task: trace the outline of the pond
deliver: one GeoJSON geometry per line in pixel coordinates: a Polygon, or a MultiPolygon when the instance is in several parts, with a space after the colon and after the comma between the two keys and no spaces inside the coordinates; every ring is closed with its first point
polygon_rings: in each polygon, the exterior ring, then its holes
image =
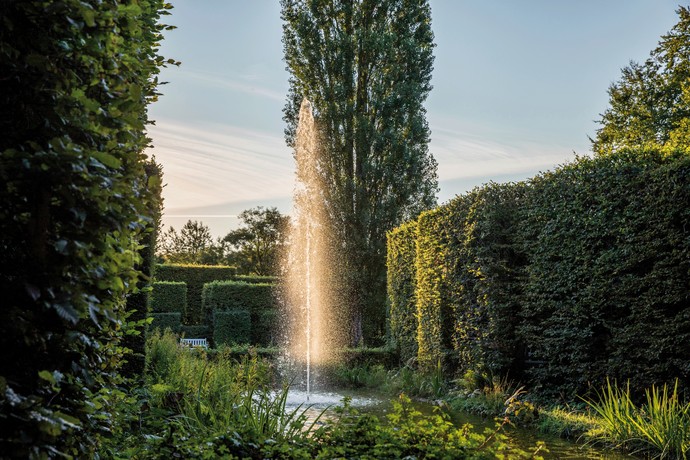
{"type": "MultiPolygon", "coordinates": [[[[313,420],[326,410],[324,417],[328,419],[330,408],[340,405],[345,397],[351,398],[350,404],[359,411],[373,414],[382,418],[392,410],[392,397],[384,396],[370,390],[338,390],[337,392],[321,391],[310,393],[308,401],[306,392],[298,390],[290,390],[285,409],[307,408],[305,414],[308,418],[313,420]]],[[[610,452],[591,446],[586,446],[555,437],[545,436],[526,429],[516,428],[507,428],[506,433],[512,443],[525,450],[534,445],[539,440],[545,441],[550,453],[541,453],[547,459],[570,459],[574,460],[585,459],[630,460],[636,458],[631,456],[616,452],[610,452]]],[[[475,431],[483,432],[485,428],[493,428],[495,424],[494,420],[467,413],[453,413],[451,419],[456,426],[461,426],[468,423],[472,425],[475,431]]],[[[425,414],[432,414],[434,410],[434,404],[420,401],[413,401],[415,408],[425,414]]]]}

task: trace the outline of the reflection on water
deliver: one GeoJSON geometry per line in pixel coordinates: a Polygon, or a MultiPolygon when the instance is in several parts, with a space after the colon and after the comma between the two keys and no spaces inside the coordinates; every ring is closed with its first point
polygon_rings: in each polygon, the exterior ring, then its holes
{"type": "MultiPolygon", "coordinates": [[[[308,400],[306,391],[290,390],[286,403],[286,410],[291,411],[299,408],[300,413],[303,409],[308,420],[312,421],[321,415],[320,422],[326,422],[335,415],[332,409],[341,405],[345,397],[350,398],[350,406],[361,412],[371,413],[382,418],[391,411],[393,398],[379,395],[370,391],[356,391],[346,390],[335,392],[310,392],[308,400]]],[[[609,452],[557,438],[540,435],[529,430],[514,428],[506,428],[506,434],[512,443],[526,450],[535,445],[538,440],[545,441],[550,453],[540,453],[545,459],[556,459],[579,460],[586,459],[609,460],[630,460],[634,457],[615,452],[609,452]]],[[[466,413],[453,413],[452,422],[458,427],[468,423],[472,425],[475,431],[482,432],[487,428],[494,428],[495,424],[494,420],[466,413]]],[[[425,414],[430,416],[437,409],[433,404],[420,401],[413,401],[414,408],[425,414]]]]}

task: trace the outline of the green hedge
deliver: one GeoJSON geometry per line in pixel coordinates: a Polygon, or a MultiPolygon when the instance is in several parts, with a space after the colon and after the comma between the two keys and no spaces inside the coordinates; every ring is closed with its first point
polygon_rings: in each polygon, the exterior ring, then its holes
{"type": "MultiPolygon", "coordinates": [[[[187,310],[183,318],[184,324],[195,325],[200,325],[205,323],[205,316],[203,312],[202,297],[203,285],[210,282],[218,280],[229,280],[233,278],[235,274],[235,268],[227,266],[216,266],[173,264],[162,264],[157,266],[155,274],[156,280],[161,281],[170,281],[185,282],[187,285],[187,310]]],[[[205,324],[210,324],[210,320],[205,324]]]]}
{"type": "Polygon", "coordinates": [[[483,372],[493,375],[509,375],[515,379],[521,378],[524,364],[524,348],[516,334],[516,322],[520,309],[526,259],[521,240],[517,237],[516,226],[520,219],[520,206],[523,201],[526,188],[525,184],[500,184],[490,183],[450,202],[449,224],[453,231],[447,259],[448,268],[447,277],[451,292],[451,302],[454,314],[454,349],[462,369],[483,372]]]}
{"type": "Polygon", "coordinates": [[[213,311],[213,332],[214,346],[251,343],[251,316],[248,310],[244,309],[242,310],[228,310],[224,311],[216,310],[213,311]]]}
{"type": "Polygon", "coordinates": [[[236,275],[233,279],[236,281],[241,281],[254,284],[277,284],[279,278],[275,276],[270,276],[248,275],[236,275]]]}
{"type": "Polygon", "coordinates": [[[411,358],[416,358],[418,353],[416,337],[417,329],[415,292],[416,286],[416,273],[415,266],[416,256],[417,222],[412,221],[397,228],[387,234],[387,289],[390,305],[389,315],[390,333],[393,345],[397,349],[402,362],[408,362],[411,358]]]}
{"type": "Polygon", "coordinates": [[[574,396],[602,383],[606,376],[622,381],[629,380],[634,389],[679,379],[682,385],[690,389],[690,235],[690,158],[686,154],[639,150],[590,159],[586,157],[520,184],[488,184],[418,217],[416,241],[415,279],[409,279],[409,260],[399,256],[404,230],[399,228],[389,240],[389,263],[392,331],[404,322],[400,299],[416,298],[418,359],[424,370],[447,357],[449,348],[462,370],[473,369],[520,379],[545,396],[574,396]]]}
{"type": "Polygon", "coordinates": [[[450,298],[446,275],[447,270],[446,265],[447,249],[449,242],[449,235],[445,224],[449,208],[442,206],[433,210],[422,213],[418,219],[418,236],[416,242],[416,274],[417,328],[418,362],[421,369],[428,371],[435,369],[439,363],[447,364],[446,359],[448,353],[452,348],[452,334],[453,320],[450,305],[450,298]]]}
{"type": "Polygon", "coordinates": [[[172,332],[179,333],[182,328],[181,320],[183,315],[179,312],[169,312],[165,313],[151,313],[150,315],[153,319],[149,329],[153,331],[157,329],[162,332],[169,328],[172,332]]]}
{"type": "Polygon", "coordinates": [[[570,394],[584,390],[590,382],[598,385],[607,375],[620,381],[629,381],[633,389],[679,378],[686,387],[690,387],[690,207],[690,158],[684,154],[668,155],[654,151],[631,151],[594,159],[584,159],[533,179],[523,213],[525,218],[519,228],[530,259],[520,331],[523,341],[529,345],[533,360],[542,363],[529,369],[531,380],[545,392],[570,394]]]}
{"type": "Polygon", "coordinates": [[[102,452],[112,452],[123,417],[112,389],[124,386],[119,368],[126,358],[123,343],[129,333],[141,333],[146,302],[141,296],[136,300],[137,314],[128,317],[126,299],[146,284],[139,268],[142,262],[137,250],[145,230],[153,221],[151,184],[145,170],[149,102],[157,100],[159,67],[167,62],[158,52],[164,27],[158,20],[172,6],[159,0],[142,0],[137,2],[21,0],[0,3],[0,258],[0,329],[0,455],[4,458],[95,458],[102,452]]]}
{"type": "Polygon", "coordinates": [[[204,325],[183,325],[181,328],[181,333],[187,338],[210,338],[212,334],[211,333],[211,327],[204,325]]]}
{"type": "Polygon", "coordinates": [[[153,289],[151,299],[151,311],[156,313],[177,312],[184,314],[187,309],[187,285],[185,282],[159,281],[152,284],[153,289]]]}
{"type": "Polygon", "coordinates": [[[278,319],[279,319],[278,310],[274,309],[260,311],[256,317],[257,321],[252,321],[251,338],[251,344],[263,347],[273,346],[279,343],[278,330],[279,326],[278,319]]]}
{"type": "Polygon", "coordinates": [[[269,284],[254,284],[238,281],[214,281],[203,286],[203,305],[209,322],[215,310],[246,310],[250,312],[253,325],[250,344],[263,345],[268,343],[274,335],[275,331],[271,328],[270,317],[271,313],[263,314],[267,311],[277,311],[278,307],[275,295],[275,285],[269,284]]]}

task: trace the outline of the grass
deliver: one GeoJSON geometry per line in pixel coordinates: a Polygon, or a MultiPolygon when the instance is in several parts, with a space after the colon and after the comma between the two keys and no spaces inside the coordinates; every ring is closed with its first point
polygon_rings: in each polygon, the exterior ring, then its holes
{"type": "Polygon", "coordinates": [[[665,385],[661,387],[653,386],[645,392],[645,403],[639,406],[635,405],[631,397],[629,385],[622,389],[609,381],[598,395],[598,401],[588,400],[587,403],[600,419],[602,427],[597,439],[630,451],[634,453],[650,455],[662,459],[680,459],[687,460],[690,455],[690,403],[683,403],[679,397],[677,380],[672,389],[665,385]]]}

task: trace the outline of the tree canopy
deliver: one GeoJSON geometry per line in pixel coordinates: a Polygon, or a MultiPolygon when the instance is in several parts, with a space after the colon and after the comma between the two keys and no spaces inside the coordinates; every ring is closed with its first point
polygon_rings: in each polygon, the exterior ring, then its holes
{"type": "Polygon", "coordinates": [[[281,214],[276,207],[264,208],[260,206],[243,211],[238,217],[242,223],[240,227],[231,231],[222,240],[229,245],[229,264],[236,266],[241,273],[252,274],[263,276],[279,274],[282,249],[286,243],[286,235],[289,224],[289,218],[281,214]]]}
{"type": "Polygon", "coordinates": [[[679,20],[669,33],[662,36],[658,46],[650,53],[650,57],[642,64],[632,62],[622,70],[622,78],[609,87],[609,107],[601,116],[599,122],[601,126],[592,142],[592,149],[599,154],[604,154],[630,147],[648,146],[665,146],[673,148],[688,148],[690,137],[690,8],[681,6],[677,11],[679,20]]]}
{"type": "Polygon", "coordinates": [[[304,97],[310,101],[320,132],[320,154],[314,167],[325,186],[320,196],[326,216],[329,236],[337,243],[342,277],[348,280],[348,291],[341,296],[351,308],[349,316],[352,329],[352,342],[359,342],[364,331],[367,340],[381,338],[385,331],[385,233],[403,221],[434,205],[437,189],[437,164],[428,150],[430,133],[423,104],[431,88],[430,80],[433,67],[433,34],[431,28],[431,12],[427,1],[415,0],[335,0],[281,0],[285,62],[290,73],[288,101],[284,110],[286,143],[294,148],[300,107],[304,97]],[[362,331],[362,315],[366,316],[365,330],[362,331]]]}

